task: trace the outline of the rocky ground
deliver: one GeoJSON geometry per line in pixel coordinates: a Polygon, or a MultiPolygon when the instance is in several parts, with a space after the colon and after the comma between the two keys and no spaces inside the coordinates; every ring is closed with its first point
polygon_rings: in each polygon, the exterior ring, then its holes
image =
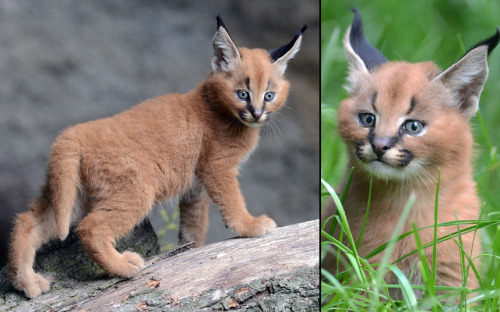
{"type": "MultiPolygon", "coordinates": [[[[260,146],[241,171],[240,182],[250,211],[255,215],[266,213],[277,221],[280,226],[319,218],[319,1],[156,1],[67,1],[5,0],[0,2],[0,242],[0,265],[4,259],[8,231],[14,214],[24,210],[43,184],[51,143],[63,129],[73,124],[113,115],[149,98],[171,92],[187,92],[206,76],[210,68],[212,38],[216,28],[215,16],[221,15],[237,45],[271,49],[288,42],[304,23],[310,27],[305,34],[302,49],[290,65],[287,74],[292,86],[287,105],[275,121],[280,130],[278,134],[270,128],[264,129],[260,146]]],[[[207,242],[217,241],[235,235],[223,226],[217,209],[213,208],[210,217],[211,224],[207,242]]],[[[163,227],[162,219],[156,211],[151,219],[158,230],[163,227]]]]}

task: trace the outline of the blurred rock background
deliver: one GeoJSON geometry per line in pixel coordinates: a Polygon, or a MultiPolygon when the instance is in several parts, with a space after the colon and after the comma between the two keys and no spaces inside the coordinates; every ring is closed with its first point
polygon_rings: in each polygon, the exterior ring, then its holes
{"type": "MultiPolygon", "coordinates": [[[[170,92],[188,92],[209,73],[212,52],[211,41],[216,29],[215,16],[221,15],[236,45],[272,49],[289,42],[304,23],[308,25],[301,50],[290,64],[286,74],[292,87],[287,104],[274,119],[280,130],[278,134],[269,127],[263,128],[260,146],[241,170],[240,181],[249,211],[254,215],[267,214],[281,226],[318,218],[319,211],[319,2],[314,0],[248,1],[161,1],[157,0],[137,1],[70,1],[2,0],[0,4],[0,265],[5,263],[8,234],[15,214],[25,210],[30,201],[35,198],[44,182],[51,143],[62,130],[71,125],[116,114],[146,99],[170,92]]],[[[168,230],[165,219],[175,217],[174,209],[161,204],[150,216],[153,224],[160,233],[164,247],[176,243],[175,221],[168,230]]],[[[212,206],[207,244],[236,235],[224,227],[217,209],[212,206]]]]}

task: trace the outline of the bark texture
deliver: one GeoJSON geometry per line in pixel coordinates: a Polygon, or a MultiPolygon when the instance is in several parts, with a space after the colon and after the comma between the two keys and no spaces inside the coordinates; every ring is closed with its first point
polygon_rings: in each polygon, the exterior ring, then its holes
{"type": "Polygon", "coordinates": [[[247,311],[310,311],[319,310],[319,220],[314,220],[276,229],[271,234],[258,238],[235,238],[194,249],[191,245],[185,245],[164,254],[154,256],[158,251],[157,240],[148,221],[136,229],[132,235],[118,244],[119,249],[137,251],[150,258],[138,276],[130,279],[111,278],[88,258],[74,234],[63,243],[56,243],[45,248],[37,256],[36,269],[52,281],[51,291],[29,301],[6,282],[5,267],[0,273],[0,311],[211,311],[216,310],[247,311]]]}

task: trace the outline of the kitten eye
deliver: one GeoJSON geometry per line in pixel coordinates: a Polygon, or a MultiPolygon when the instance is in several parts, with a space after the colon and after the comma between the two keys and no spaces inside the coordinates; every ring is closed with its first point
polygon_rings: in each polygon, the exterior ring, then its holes
{"type": "Polygon", "coordinates": [[[249,96],[249,92],[242,90],[238,91],[237,90],[237,95],[239,99],[244,100],[248,100],[250,95],[249,96]]]}
{"type": "Polygon", "coordinates": [[[359,115],[359,119],[362,124],[362,125],[371,127],[375,125],[375,116],[369,113],[362,113],[360,114],[359,115]]]}
{"type": "Polygon", "coordinates": [[[275,96],[275,93],[273,92],[266,92],[264,96],[264,100],[268,102],[274,100],[275,96]]]}
{"type": "Polygon", "coordinates": [[[424,126],[424,124],[418,121],[412,120],[408,120],[410,121],[406,121],[403,125],[403,127],[407,133],[414,135],[419,133],[423,130],[424,126]]]}

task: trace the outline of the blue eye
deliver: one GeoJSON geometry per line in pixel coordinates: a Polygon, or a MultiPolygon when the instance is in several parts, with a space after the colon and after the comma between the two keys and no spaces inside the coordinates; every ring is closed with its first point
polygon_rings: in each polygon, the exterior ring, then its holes
{"type": "Polygon", "coordinates": [[[362,113],[360,114],[359,115],[359,119],[360,121],[363,126],[373,127],[375,124],[375,116],[369,113],[362,113]]]}
{"type": "Polygon", "coordinates": [[[242,90],[238,91],[237,90],[237,95],[239,99],[244,100],[248,100],[250,96],[249,93],[249,92],[242,90]]]}
{"type": "Polygon", "coordinates": [[[274,100],[275,96],[275,93],[273,92],[266,92],[264,96],[264,100],[267,102],[274,100]]]}
{"type": "Polygon", "coordinates": [[[413,120],[408,120],[410,121],[406,121],[403,125],[404,130],[408,133],[413,135],[418,134],[424,129],[425,125],[421,122],[413,120]]]}

